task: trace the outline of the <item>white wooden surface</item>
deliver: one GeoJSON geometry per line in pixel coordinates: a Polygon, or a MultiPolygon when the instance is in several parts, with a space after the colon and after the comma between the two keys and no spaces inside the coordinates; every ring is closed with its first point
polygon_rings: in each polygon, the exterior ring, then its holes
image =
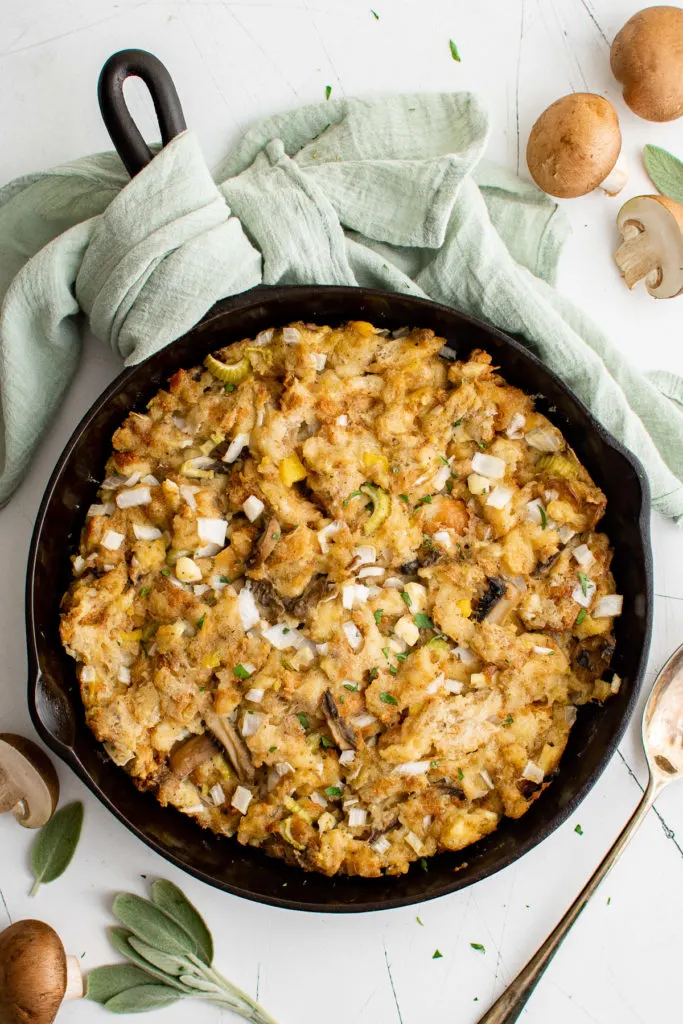
{"type": "MultiPolygon", "coordinates": [[[[608,42],[638,5],[627,0],[203,0],[3,0],[0,51],[0,181],[109,146],[94,97],[98,71],[110,52],[130,45],[150,49],[163,59],[175,78],[188,119],[213,164],[247,124],[260,115],[323,98],[328,83],[335,93],[367,95],[380,90],[475,90],[486,100],[493,120],[489,156],[526,175],[524,151],[530,125],[546,103],[573,89],[609,95],[621,117],[625,148],[636,169],[623,197],[648,190],[638,155],[649,140],[683,153],[682,121],[664,127],[641,122],[627,110],[609,71],[608,42]],[[449,57],[449,37],[460,47],[460,65],[449,57]]],[[[52,922],[86,969],[115,959],[105,937],[113,892],[145,889],[140,875],[172,877],[204,911],[216,938],[218,967],[259,998],[281,1024],[466,1024],[473,1023],[530,955],[577,892],[636,804],[645,772],[635,720],[618,753],[578,813],[542,845],[508,870],[466,891],[414,909],[350,917],[305,915],[259,906],[222,894],[184,876],[135,840],[60,766],[64,799],[82,798],[86,805],[85,832],[74,863],[64,877],[29,900],[27,858],[31,836],[5,817],[0,820],[0,926],[29,915],[52,922]],[[485,955],[472,949],[470,941],[486,945],[485,955]]],[[[674,833],[683,834],[683,788],[669,790],[570,937],[523,1014],[528,1024],[657,1024],[680,1019],[680,964],[683,953],[683,851],[674,833]]],[[[631,359],[645,369],[667,366],[683,372],[682,300],[656,303],[641,293],[628,295],[612,263],[618,201],[594,196],[566,205],[575,230],[563,258],[560,286],[603,326],[631,359]]],[[[0,728],[31,733],[25,702],[23,579],[31,528],[44,484],[65,440],[90,402],[119,369],[111,354],[94,342],[87,349],[75,384],[23,487],[0,516],[1,622],[0,728]]],[[[683,638],[683,537],[671,523],[653,519],[657,601],[649,678],[683,638]]],[[[170,1008],[156,1017],[170,1022],[227,1020],[230,1016],[198,1003],[170,1008]]],[[[99,1024],[108,1014],[82,1002],[64,1010],[59,1020],[99,1024]]],[[[150,127],[149,103],[132,85],[133,103],[150,127]]]]}

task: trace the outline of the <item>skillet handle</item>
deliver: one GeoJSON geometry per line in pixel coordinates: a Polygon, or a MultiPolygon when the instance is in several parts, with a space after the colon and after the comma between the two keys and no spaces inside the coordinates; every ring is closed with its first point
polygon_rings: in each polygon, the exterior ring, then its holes
{"type": "Polygon", "coordinates": [[[144,81],[152,97],[161,133],[162,144],[165,145],[187,128],[180,101],[173,80],[163,63],[152,54],[144,50],[128,49],[113,54],[104,65],[98,81],[98,100],[103,120],[115,147],[132,178],[152,160],[154,154],[144,140],[127,107],[123,93],[124,82],[130,77],[139,77],[144,81]]]}

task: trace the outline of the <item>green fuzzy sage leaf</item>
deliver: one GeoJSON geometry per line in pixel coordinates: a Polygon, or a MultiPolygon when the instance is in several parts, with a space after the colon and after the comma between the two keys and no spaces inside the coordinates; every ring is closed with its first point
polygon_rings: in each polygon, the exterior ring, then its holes
{"type": "Polygon", "coordinates": [[[41,884],[52,882],[62,875],[71,861],[80,837],[83,819],[83,803],[74,802],[58,810],[52,818],[38,833],[31,852],[31,866],[35,879],[30,895],[35,896],[41,884]]]}
{"type": "Polygon", "coordinates": [[[159,951],[132,935],[128,939],[128,943],[146,962],[165,974],[176,978],[188,970],[188,958],[172,956],[159,951]]]}
{"type": "Polygon", "coordinates": [[[87,976],[86,999],[102,1004],[127,989],[150,983],[150,977],[146,972],[131,964],[114,964],[93,969],[87,976]]]}
{"type": "Polygon", "coordinates": [[[119,993],[104,1004],[106,1009],[117,1014],[125,1014],[140,1013],[168,1006],[182,998],[181,994],[174,990],[162,985],[152,984],[146,984],[133,987],[119,993]]]}
{"type": "Polygon", "coordinates": [[[129,940],[133,937],[132,933],[123,928],[113,927],[109,929],[109,938],[114,949],[152,977],[165,984],[170,985],[186,995],[188,990],[176,979],[154,967],[131,946],[129,940]]]}
{"type": "Polygon", "coordinates": [[[662,194],[678,202],[683,204],[683,163],[665,149],[649,144],[644,147],[643,159],[646,171],[654,184],[662,194]]]}
{"type": "Polygon", "coordinates": [[[212,937],[202,917],[193,905],[176,885],[166,879],[157,879],[152,886],[152,899],[155,905],[173,919],[193,938],[197,948],[197,954],[208,966],[212,963],[214,954],[212,937]]]}
{"type": "Polygon", "coordinates": [[[118,920],[135,935],[160,952],[181,957],[197,953],[197,946],[193,938],[174,920],[152,903],[134,894],[123,893],[116,896],[113,905],[113,911],[118,920]]]}

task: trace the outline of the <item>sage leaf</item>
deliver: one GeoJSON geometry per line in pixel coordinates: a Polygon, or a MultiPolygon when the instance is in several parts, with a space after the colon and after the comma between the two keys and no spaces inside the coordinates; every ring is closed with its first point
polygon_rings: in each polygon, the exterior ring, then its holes
{"type": "Polygon", "coordinates": [[[86,999],[103,1004],[126,989],[150,983],[150,976],[137,967],[131,964],[115,964],[92,969],[87,978],[86,999]]]}
{"type": "Polygon", "coordinates": [[[162,972],[173,977],[178,977],[190,968],[186,958],[175,957],[159,951],[132,935],[128,939],[128,944],[150,964],[162,972]]]}
{"type": "Polygon", "coordinates": [[[106,1009],[118,1014],[140,1013],[168,1006],[180,999],[182,995],[166,986],[154,984],[147,984],[133,987],[121,992],[110,999],[104,1004],[106,1009]]]}
{"type": "Polygon", "coordinates": [[[197,954],[208,966],[212,963],[214,954],[212,938],[208,928],[200,914],[179,888],[169,880],[159,879],[152,884],[152,899],[155,905],[176,921],[194,940],[197,948],[197,954]]]}
{"type": "Polygon", "coordinates": [[[109,931],[109,938],[114,949],[152,977],[165,984],[170,985],[187,995],[188,991],[179,981],[154,967],[134,949],[130,945],[129,941],[133,934],[124,928],[112,927],[109,931]]]}
{"type": "Polygon", "coordinates": [[[683,163],[665,149],[649,144],[644,147],[643,159],[646,171],[654,184],[662,194],[678,202],[683,204],[683,163]]]}
{"type": "Polygon", "coordinates": [[[198,977],[195,975],[182,975],[180,979],[187,987],[206,994],[217,995],[222,995],[221,990],[217,984],[207,979],[198,977]]]}
{"type": "Polygon", "coordinates": [[[174,956],[184,956],[197,952],[196,942],[180,925],[152,903],[134,894],[124,893],[116,896],[113,905],[113,911],[118,920],[139,938],[161,952],[174,956]]]}
{"type": "Polygon", "coordinates": [[[36,879],[29,895],[35,896],[41,884],[52,882],[62,875],[71,861],[80,837],[83,819],[83,803],[74,802],[58,810],[52,818],[38,833],[31,852],[31,868],[36,879]]]}

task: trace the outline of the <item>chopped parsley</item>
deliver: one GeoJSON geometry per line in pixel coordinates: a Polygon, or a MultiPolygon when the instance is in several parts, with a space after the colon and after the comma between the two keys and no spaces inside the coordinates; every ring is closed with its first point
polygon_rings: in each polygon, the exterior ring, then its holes
{"type": "Polygon", "coordinates": [[[419,916],[416,916],[416,920],[419,925],[424,927],[423,923],[419,916]]]}
{"type": "Polygon", "coordinates": [[[226,383],[224,389],[226,393],[231,393],[235,391],[236,389],[236,385],[232,383],[226,383]]]}
{"type": "Polygon", "coordinates": [[[434,629],[434,625],[432,619],[425,613],[419,612],[414,615],[414,624],[420,629],[434,629]]]}
{"type": "Polygon", "coordinates": [[[354,692],[358,692],[359,688],[357,684],[345,683],[344,688],[348,690],[354,692]]]}
{"type": "Polygon", "coordinates": [[[275,752],[278,749],[277,746],[271,746],[269,749],[269,753],[275,752]]]}
{"type": "Polygon", "coordinates": [[[425,504],[432,504],[432,495],[428,494],[419,499],[415,506],[416,509],[425,504]]]}
{"type": "Polygon", "coordinates": [[[582,828],[580,824],[576,824],[574,831],[579,835],[583,835],[584,833],[582,828]]]}
{"type": "Polygon", "coordinates": [[[460,62],[461,60],[457,47],[454,41],[451,38],[449,41],[450,52],[452,57],[455,62],[460,62]]]}
{"type": "Polygon", "coordinates": [[[419,864],[422,870],[426,873],[427,873],[429,869],[428,864],[426,858],[422,857],[419,861],[419,864]]]}
{"type": "Polygon", "coordinates": [[[230,583],[230,579],[227,577],[222,575],[218,578],[221,583],[228,584],[230,583]]]}
{"type": "Polygon", "coordinates": [[[310,728],[309,720],[306,714],[302,713],[297,713],[296,717],[297,717],[302,727],[306,732],[310,728]]]}
{"type": "Polygon", "coordinates": [[[383,617],[383,609],[380,608],[375,610],[373,614],[376,624],[379,625],[383,617]]]}
{"type": "Polygon", "coordinates": [[[585,573],[579,571],[578,576],[583,596],[587,596],[588,590],[588,579],[585,573]]]}
{"type": "Polygon", "coordinates": [[[150,588],[148,587],[143,587],[139,592],[139,596],[143,598],[147,596],[150,592],[150,588]]]}
{"type": "Polygon", "coordinates": [[[412,601],[409,594],[403,590],[400,595],[405,604],[409,607],[413,606],[412,605],[412,601]]]}
{"type": "Polygon", "coordinates": [[[394,705],[398,705],[398,701],[396,697],[391,694],[387,692],[381,692],[380,695],[380,700],[384,703],[394,705]]]}
{"type": "Polygon", "coordinates": [[[580,625],[584,620],[587,614],[587,610],[585,608],[581,608],[577,616],[575,623],[576,625],[580,625]]]}
{"type": "Polygon", "coordinates": [[[474,942],[470,942],[470,946],[475,950],[480,951],[485,953],[485,947],[483,944],[474,942]]]}
{"type": "Polygon", "coordinates": [[[487,443],[482,441],[478,441],[480,442],[477,442],[478,446],[481,450],[486,450],[487,448],[487,443]]]}
{"type": "Polygon", "coordinates": [[[448,460],[443,456],[439,455],[439,461],[443,464],[448,466],[449,464],[448,460]]]}
{"type": "Polygon", "coordinates": [[[409,502],[409,498],[408,495],[404,494],[399,494],[399,499],[407,503],[409,502]]]}
{"type": "Polygon", "coordinates": [[[508,714],[506,718],[503,722],[502,724],[505,728],[513,724],[514,720],[512,714],[508,714]]]}
{"type": "Polygon", "coordinates": [[[321,736],[321,745],[325,748],[329,748],[335,746],[332,740],[325,736],[321,736]]]}
{"type": "Polygon", "coordinates": [[[452,423],[452,427],[455,428],[459,427],[463,421],[462,418],[458,419],[452,423]]]}
{"type": "Polygon", "coordinates": [[[206,613],[205,613],[197,620],[196,625],[197,630],[201,630],[204,624],[206,617],[206,613]]]}
{"type": "Polygon", "coordinates": [[[390,659],[389,658],[391,654],[390,650],[387,646],[381,649],[381,650],[386,659],[390,659]]]}
{"type": "Polygon", "coordinates": [[[346,499],[345,499],[342,504],[345,509],[348,504],[353,498],[358,497],[364,497],[363,493],[359,489],[350,493],[346,499]]]}
{"type": "Polygon", "coordinates": [[[391,665],[388,669],[389,673],[393,676],[396,676],[398,672],[398,668],[395,666],[391,665]]]}
{"type": "Polygon", "coordinates": [[[464,778],[464,772],[461,767],[458,770],[458,779],[462,781],[464,778]]]}
{"type": "Polygon", "coordinates": [[[439,760],[435,760],[430,762],[430,768],[437,768],[439,764],[439,760]]]}
{"type": "Polygon", "coordinates": [[[401,662],[406,660],[409,654],[405,653],[398,653],[396,656],[397,661],[401,662]]]}
{"type": "Polygon", "coordinates": [[[373,680],[377,677],[379,669],[376,666],[369,669],[369,680],[371,681],[373,680]]]}
{"type": "Polygon", "coordinates": [[[546,511],[543,507],[539,505],[539,514],[540,512],[542,530],[546,530],[548,523],[546,511]]]}
{"type": "Polygon", "coordinates": [[[171,575],[171,571],[169,568],[165,568],[161,570],[161,575],[165,576],[169,576],[171,575]]]}
{"type": "Polygon", "coordinates": [[[233,669],[233,674],[238,678],[244,680],[250,678],[251,674],[242,664],[237,664],[233,669]]]}
{"type": "Polygon", "coordinates": [[[342,793],[341,788],[336,786],[330,786],[326,787],[324,791],[327,796],[332,798],[335,797],[341,797],[342,793]]]}
{"type": "Polygon", "coordinates": [[[438,959],[443,957],[443,954],[437,949],[436,949],[432,956],[432,959],[438,959]]]}
{"type": "Polygon", "coordinates": [[[396,474],[400,473],[400,467],[396,466],[392,466],[391,469],[392,474],[396,474]]]}
{"type": "Polygon", "coordinates": [[[379,16],[375,10],[371,9],[371,13],[375,19],[375,20],[379,20],[379,16]]]}
{"type": "Polygon", "coordinates": [[[331,95],[332,90],[332,86],[330,85],[326,85],[325,90],[325,94],[326,100],[329,100],[331,95]]]}
{"type": "Polygon", "coordinates": [[[429,549],[433,547],[433,543],[432,538],[426,535],[423,535],[422,545],[426,548],[429,549]]]}
{"type": "Polygon", "coordinates": [[[276,532],[272,534],[272,539],[275,540],[279,540],[281,536],[282,535],[278,532],[276,532]]]}

